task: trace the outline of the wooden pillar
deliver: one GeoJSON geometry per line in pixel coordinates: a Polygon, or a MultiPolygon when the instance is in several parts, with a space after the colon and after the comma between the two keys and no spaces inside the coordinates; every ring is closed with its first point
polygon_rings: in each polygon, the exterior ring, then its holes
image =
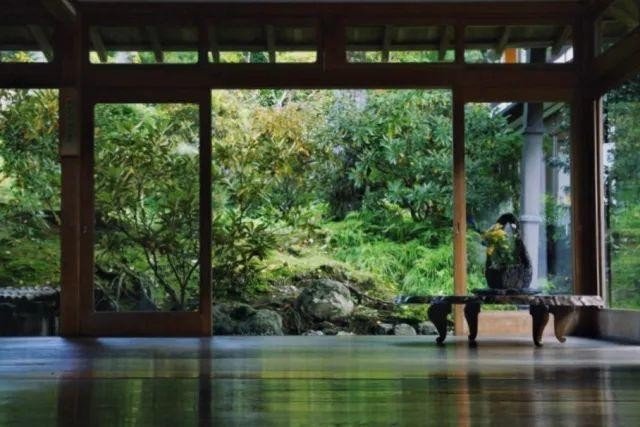
{"type": "Polygon", "coordinates": [[[578,68],[579,80],[571,105],[571,150],[572,214],[573,230],[572,241],[574,253],[574,293],[600,295],[602,279],[601,234],[601,162],[599,130],[601,117],[600,106],[593,87],[592,65],[594,56],[595,42],[592,32],[593,16],[586,15],[576,23],[575,52],[574,59],[578,68]]]}
{"type": "Polygon", "coordinates": [[[80,332],[80,311],[81,267],[80,260],[82,251],[81,244],[83,231],[82,218],[83,207],[81,189],[83,184],[82,169],[82,155],[83,155],[81,126],[84,118],[82,108],[82,90],[80,82],[80,59],[79,22],[65,25],[60,24],[56,30],[56,42],[59,48],[55,50],[63,56],[54,60],[61,62],[63,83],[59,93],[59,130],[62,183],[61,188],[61,291],[60,314],[60,334],[64,336],[78,336],[80,332]]]}
{"type": "Polygon", "coordinates": [[[323,19],[320,48],[318,55],[318,60],[322,65],[324,71],[342,67],[347,63],[346,40],[346,28],[342,20],[335,16],[327,16],[323,19]]]}
{"type": "Polygon", "coordinates": [[[199,108],[200,172],[200,187],[199,204],[200,230],[199,234],[200,242],[200,294],[199,307],[202,336],[211,336],[213,328],[212,323],[212,206],[211,158],[212,144],[211,138],[212,132],[211,94],[209,88],[203,88],[199,108]]]}
{"type": "MultiPolygon", "coordinates": [[[[465,172],[465,125],[464,102],[458,89],[454,88],[453,95],[453,182],[454,194],[453,203],[454,219],[453,223],[454,233],[454,295],[466,295],[467,291],[466,223],[466,195],[465,172]]],[[[463,307],[459,305],[454,305],[454,335],[464,335],[464,320],[463,307]]]]}

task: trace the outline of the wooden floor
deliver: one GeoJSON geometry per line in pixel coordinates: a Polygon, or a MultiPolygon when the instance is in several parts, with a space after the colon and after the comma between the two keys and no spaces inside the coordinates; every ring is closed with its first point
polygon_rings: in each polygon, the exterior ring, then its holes
{"type": "Polygon", "coordinates": [[[543,348],[534,348],[528,338],[481,339],[477,348],[469,348],[463,339],[451,337],[444,349],[436,346],[432,337],[216,337],[212,339],[123,339],[67,340],[56,338],[0,338],[0,426],[195,426],[308,426],[479,425],[514,426],[518,425],[557,426],[605,425],[640,426],[640,347],[574,338],[562,345],[549,339],[543,348]]]}

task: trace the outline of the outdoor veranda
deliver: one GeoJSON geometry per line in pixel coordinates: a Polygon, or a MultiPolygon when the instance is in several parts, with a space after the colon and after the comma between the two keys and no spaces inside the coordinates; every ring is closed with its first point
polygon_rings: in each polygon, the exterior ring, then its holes
{"type": "MultiPolygon", "coordinates": [[[[5,385],[0,392],[0,422],[67,425],[175,423],[277,425],[378,425],[499,423],[511,419],[529,424],[561,424],[630,425],[638,422],[638,346],[615,343],[640,341],[640,316],[635,310],[617,310],[612,301],[608,237],[607,191],[602,173],[606,167],[604,97],[640,73],[640,35],[638,3],[630,0],[359,2],[282,2],[42,0],[8,1],[0,15],[0,89],[56,89],[59,98],[60,222],[60,292],[54,320],[41,329],[57,330],[61,337],[1,338],[0,377],[5,385]],[[441,91],[449,97],[451,116],[452,288],[449,293],[457,298],[469,295],[470,175],[470,108],[480,104],[496,106],[507,124],[522,127],[522,140],[539,150],[522,151],[522,165],[541,163],[543,138],[567,139],[569,169],[563,172],[523,167],[519,178],[523,194],[520,213],[527,246],[537,254],[549,250],[538,232],[541,178],[547,180],[557,201],[565,194],[558,189],[570,182],[569,211],[561,221],[570,236],[568,294],[598,298],[605,306],[577,308],[567,343],[554,342],[551,324],[544,332],[544,348],[532,347],[529,311],[481,311],[477,347],[467,346],[468,327],[462,306],[454,306],[450,317],[453,335],[441,349],[433,337],[353,336],[319,337],[211,337],[216,321],[212,269],[212,205],[215,201],[215,147],[208,143],[216,133],[215,92],[259,89],[356,91],[369,89],[441,91]],[[194,159],[197,174],[183,178],[191,183],[195,202],[194,222],[195,299],[175,310],[112,310],[99,307],[95,262],[102,235],[96,215],[105,199],[97,198],[105,141],[98,130],[109,106],[123,105],[189,106],[175,115],[190,119],[190,131],[199,142],[194,159]],[[566,114],[566,130],[545,133],[566,114]]],[[[539,262],[533,272],[542,278],[553,267],[539,262]]]]}

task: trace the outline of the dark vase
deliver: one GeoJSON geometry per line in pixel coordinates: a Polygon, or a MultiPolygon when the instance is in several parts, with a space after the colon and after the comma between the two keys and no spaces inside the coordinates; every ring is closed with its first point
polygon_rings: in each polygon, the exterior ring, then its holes
{"type": "Polygon", "coordinates": [[[525,289],[529,287],[531,280],[531,271],[523,265],[514,265],[498,269],[487,267],[485,270],[485,276],[489,288],[494,289],[506,290],[509,289],[525,289]]]}

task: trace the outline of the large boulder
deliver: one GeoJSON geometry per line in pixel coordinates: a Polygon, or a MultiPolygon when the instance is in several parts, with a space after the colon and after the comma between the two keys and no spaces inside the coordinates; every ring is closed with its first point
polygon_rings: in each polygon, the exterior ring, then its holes
{"type": "Polygon", "coordinates": [[[256,310],[248,305],[241,303],[222,303],[213,306],[213,331],[214,335],[283,335],[282,324],[282,319],[280,315],[274,311],[266,309],[256,310]]]}
{"type": "Polygon", "coordinates": [[[408,336],[412,336],[416,335],[416,331],[415,330],[412,326],[405,323],[401,323],[394,326],[394,335],[408,336]]]}
{"type": "Polygon", "coordinates": [[[297,300],[300,311],[308,316],[318,320],[326,320],[331,321],[345,318],[352,314],[355,307],[348,288],[343,284],[337,281],[329,279],[321,278],[312,280],[308,286],[302,291],[297,300]]]}
{"type": "Polygon", "coordinates": [[[421,335],[438,335],[437,329],[433,323],[429,321],[423,321],[425,322],[421,322],[418,326],[418,333],[421,335]]]}

